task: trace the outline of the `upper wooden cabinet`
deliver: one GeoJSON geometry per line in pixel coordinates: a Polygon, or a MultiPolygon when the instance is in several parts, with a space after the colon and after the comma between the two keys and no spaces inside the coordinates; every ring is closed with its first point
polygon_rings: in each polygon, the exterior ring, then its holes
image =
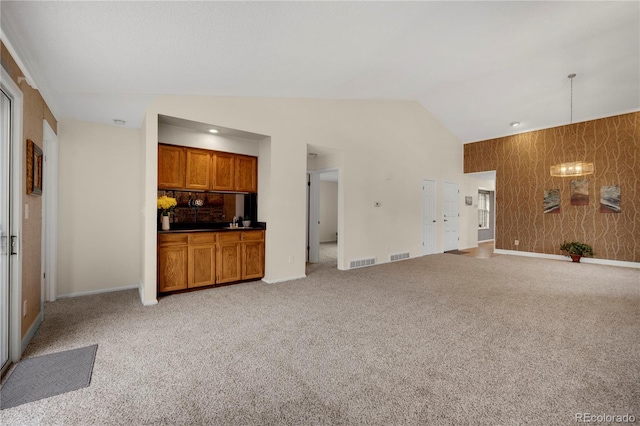
{"type": "Polygon", "coordinates": [[[217,191],[257,192],[257,157],[185,147],[158,144],[158,189],[217,191]]]}
{"type": "Polygon", "coordinates": [[[183,189],[185,186],[185,171],[186,167],[185,160],[185,148],[177,146],[163,145],[158,145],[158,189],[183,189]]]}
{"type": "Polygon", "coordinates": [[[214,152],[212,157],[213,171],[212,188],[213,190],[228,191],[235,191],[235,156],[234,154],[219,152],[214,152]]]}
{"type": "Polygon", "coordinates": [[[207,190],[211,189],[211,174],[211,153],[205,150],[201,150],[186,148],[186,180],[185,189],[203,190],[207,190]]]}
{"type": "Polygon", "coordinates": [[[235,190],[245,192],[257,192],[257,158],[243,155],[235,155],[235,190]]]}

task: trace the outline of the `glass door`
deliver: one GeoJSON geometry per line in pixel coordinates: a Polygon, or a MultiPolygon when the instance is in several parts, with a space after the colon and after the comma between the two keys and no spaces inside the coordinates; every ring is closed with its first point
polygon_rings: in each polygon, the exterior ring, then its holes
{"type": "Polygon", "coordinates": [[[0,371],[7,367],[9,358],[9,290],[10,240],[10,166],[11,116],[11,99],[0,89],[0,325],[0,371]]]}

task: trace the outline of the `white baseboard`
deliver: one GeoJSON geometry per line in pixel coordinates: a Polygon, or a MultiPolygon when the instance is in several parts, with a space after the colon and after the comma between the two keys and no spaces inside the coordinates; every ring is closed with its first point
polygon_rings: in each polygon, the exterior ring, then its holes
{"type": "MultiPolygon", "coordinates": [[[[511,250],[495,249],[493,253],[500,254],[548,259],[555,260],[561,260],[570,261],[567,257],[562,255],[527,252],[511,250]]],[[[580,261],[582,263],[600,264],[601,265],[625,267],[631,268],[640,269],[640,263],[636,262],[621,261],[604,259],[582,257],[580,261]]]]}
{"type": "Polygon", "coordinates": [[[306,275],[299,275],[301,276],[296,276],[284,278],[280,279],[270,280],[263,278],[262,281],[268,284],[271,284],[283,282],[295,280],[306,278],[306,275]]]}
{"type": "Polygon", "coordinates": [[[156,299],[154,299],[150,301],[144,301],[143,300],[142,305],[146,307],[149,306],[153,306],[158,304],[158,300],[156,299]]]}
{"type": "Polygon", "coordinates": [[[130,290],[135,289],[139,289],[139,285],[130,285],[132,286],[127,286],[112,288],[94,290],[79,292],[63,294],[58,294],[56,298],[67,298],[84,296],[91,295],[106,293],[117,291],[130,290]]]}
{"type": "Polygon", "coordinates": [[[476,248],[478,248],[478,245],[470,245],[472,246],[467,246],[459,248],[459,250],[466,250],[476,248]]]}
{"type": "Polygon", "coordinates": [[[44,313],[41,311],[36,319],[23,338],[21,342],[21,355],[34,336],[38,329],[42,323],[44,318],[44,313]]]}
{"type": "Polygon", "coordinates": [[[479,240],[478,243],[492,242],[495,240],[493,239],[489,239],[485,240],[479,240]]]}
{"type": "Polygon", "coordinates": [[[321,245],[323,243],[337,243],[337,240],[329,240],[325,241],[320,241],[321,245]]]}

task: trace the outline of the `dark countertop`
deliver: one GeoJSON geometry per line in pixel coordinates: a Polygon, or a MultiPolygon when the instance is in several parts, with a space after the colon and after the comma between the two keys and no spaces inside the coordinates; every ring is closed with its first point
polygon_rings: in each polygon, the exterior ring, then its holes
{"type": "Polygon", "coordinates": [[[158,228],[158,234],[175,233],[207,232],[231,232],[257,230],[266,230],[266,222],[255,222],[249,227],[228,228],[230,223],[171,223],[171,230],[164,231],[158,228]]]}

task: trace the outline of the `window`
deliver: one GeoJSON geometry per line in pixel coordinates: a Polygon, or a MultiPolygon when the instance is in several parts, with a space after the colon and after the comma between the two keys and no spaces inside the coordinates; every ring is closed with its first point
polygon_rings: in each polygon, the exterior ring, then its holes
{"type": "Polygon", "coordinates": [[[490,219],[490,193],[486,191],[479,191],[478,196],[478,219],[479,229],[489,229],[490,225],[489,221],[490,219]]]}

